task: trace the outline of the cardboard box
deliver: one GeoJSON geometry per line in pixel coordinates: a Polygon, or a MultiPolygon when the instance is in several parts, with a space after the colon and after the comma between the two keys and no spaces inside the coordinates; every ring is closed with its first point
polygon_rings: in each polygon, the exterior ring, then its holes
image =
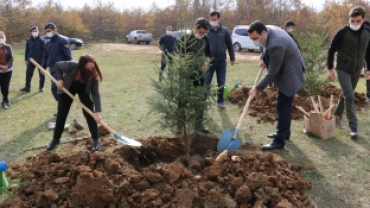
{"type": "Polygon", "coordinates": [[[322,139],[326,139],[331,138],[336,136],[335,132],[336,126],[335,117],[332,115],[330,120],[323,120],[323,113],[311,113],[309,118],[308,119],[305,115],[304,118],[304,132],[306,133],[310,133],[322,139]]]}

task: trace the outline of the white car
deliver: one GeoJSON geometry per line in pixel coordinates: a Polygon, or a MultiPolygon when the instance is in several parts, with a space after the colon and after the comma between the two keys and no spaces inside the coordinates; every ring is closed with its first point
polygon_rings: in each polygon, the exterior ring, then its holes
{"type": "MultiPolygon", "coordinates": [[[[234,27],[232,34],[232,41],[234,48],[235,51],[241,51],[242,49],[246,49],[249,51],[260,50],[260,48],[254,45],[253,41],[249,38],[249,35],[247,30],[249,29],[249,25],[238,25],[234,27]]],[[[266,25],[266,27],[275,27],[277,26],[271,25],[266,25]]]]}

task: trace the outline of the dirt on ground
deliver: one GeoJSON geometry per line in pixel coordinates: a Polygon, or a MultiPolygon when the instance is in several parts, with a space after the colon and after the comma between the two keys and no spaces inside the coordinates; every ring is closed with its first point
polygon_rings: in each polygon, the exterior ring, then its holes
{"type": "MultiPolygon", "coordinates": [[[[253,101],[251,101],[249,108],[249,115],[252,116],[257,117],[257,122],[272,122],[277,121],[277,108],[276,110],[277,96],[278,92],[277,88],[273,87],[274,88],[267,88],[263,91],[258,94],[253,101]]],[[[303,113],[294,106],[300,106],[307,112],[311,112],[313,109],[311,98],[305,90],[302,89],[297,93],[299,96],[294,98],[292,110],[292,119],[299,119],[303,118],[303,113]]],[[[324,111],[328,109],[330,104],[330,98],[333,94],[333,103],[336,104],[340,96],[341,92],[340,88],[336,87],[332,85],[327,85],[323,87],[320,93],[322,104],[324,111]]],[[[249,96],[248,95],[250,87],[242,87],[232,92],[229,97],[229,101],[243,107],[247,101],[249,96]]],[[[362,93],[355,92],[355,98],[356,110],[360,111],[362,107],[366,106],[368,103],[366,98],[364,94],[362,93]]],[[[315,102],[318,103],[318,98],[314,97],[315,102]]]]}
{"type": "Polygon", "coordinates": [[[21,179],[20,186],[11,186],[15,195],[0,206],[15,208],[24,207],[67,208],[90,207],[108,208],[127,207],[153,207],[170,208],[219,207],[264,208],[303,207],[311,203],[310,197],[304,195],[304,191],[312,187],[311,183],[303,180],[300,173],[302,167],[298,165],[289,165],[286,161],[274,159],[273,155],[243,154],[236,152],[225,152],[219,156],[215,151],[219,139],[204,137],[194,137],[191,156],[184,156],[184,151],[181,140],[174,138],[160,138],[152,137],[142,141],[143,146],[139,148],[124,146],[117,147],[113,152],[104,152],[104,148],[98,152],[81,151],[71,155],[63,156],[55,152],[42,152],[26,159],[24,164],[10,164],[6,174],[11,179],[21,179]]]}

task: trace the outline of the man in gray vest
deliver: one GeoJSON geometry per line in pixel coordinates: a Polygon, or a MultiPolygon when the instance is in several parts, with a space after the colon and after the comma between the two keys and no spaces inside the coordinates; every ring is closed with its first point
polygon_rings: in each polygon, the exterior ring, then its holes
{"type": "MultiPolygon", "coordinates": [[[[366,56],[366,62],[369,63],[370,59],[370,52],[369,48],[370,34],[363,25],[365,13],[364,8],[360,6],[356,6],[349,11],[349,24],[340,29],[333,37],[327,56],[327,76],[329,80],[334,81],[335,77],[333,64],[335,51],[337,54],[337,61],[336,70],[339,82],[342,92],[334,113],[340,120],[345,109],[348,122],[349,120],[350,134],[351,138],[357,138],[358,134],[357,128],[358,124],[354,99],[354,92],[361,74],[361,71],[365,62],[365,54],[366,56]]],[[[338,127],[341,127],[340,123],[338,127]]]]}

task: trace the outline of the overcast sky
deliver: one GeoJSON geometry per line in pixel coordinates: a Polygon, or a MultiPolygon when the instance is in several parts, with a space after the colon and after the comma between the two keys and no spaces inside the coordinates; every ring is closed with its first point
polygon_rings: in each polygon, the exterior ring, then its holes
{"type": "MultiPolygon", "coordinates": [[[[105,0],[107,1],[102,0],[103,3],[113,2],[116,7],[120,9],[130,8],[137,7],[141,7],[145,9],[149,8],[152,4],[154,0],[105,0]]],[[[61,5],[65,7],[71,6],[69,7],[82,7],[85,3],[92,4],[93,0],[60,0],[58,1],[63,4],[61,5]]],[[[322,10],[321,9],[323,4],[325,0],[303,0],[303,2],[307,5],[311,7],[313,5],[314,8],[322,10]]],[[[175,0],[156,0],[155,1],[157,5],[162,8],[174,4],[175,0]]],[[[46,2],[46,0],[32,0],[35,5],[46,2]]]]}

